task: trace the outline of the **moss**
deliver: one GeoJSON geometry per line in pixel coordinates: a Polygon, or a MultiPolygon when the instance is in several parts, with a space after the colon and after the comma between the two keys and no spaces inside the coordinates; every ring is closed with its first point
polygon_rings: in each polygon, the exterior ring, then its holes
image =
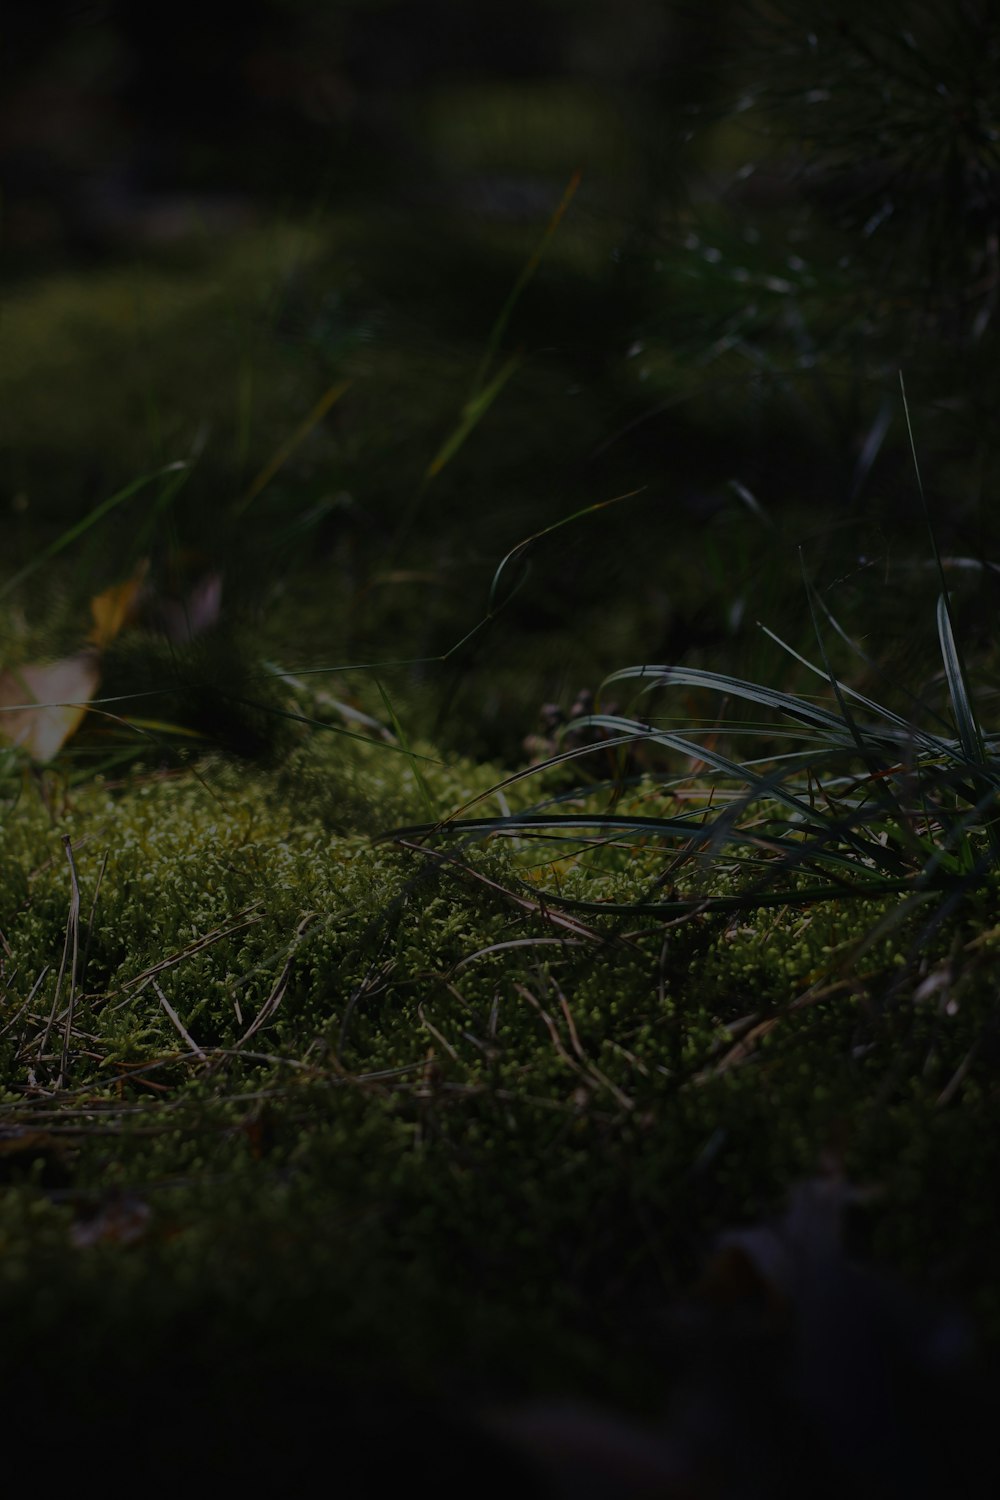
{"type": "MultiPolygon", "coordinates": [[[[280,758],[255,762],[215,752],[173,767],[133,765],[123,778],[71,780],[58,768],[10,787],[0,925],[4,938],[2,1165],[0,1296],[14,1352],[44,1324],[117,1339],[141,1319],[150,1350],[169,1363],[181,1325],[229,1361],[255,1336],[271,1349],[289,1315],[299,1319],[298,1354],[391,1369],[415,1387],[526,1390],[550,1382],[642,1403],[659,1351],[635,1326],[687,1283],[716,1229],[767,1212],[832,1149],[884,1192],[874,1250],[897,1265],[918,1264],[925,1171],[946,1177],[951,1154],[971,1151],[990,1101],[990,942],[975,943],[976,913],[956,913],[927,939],[922,911],[861,946],[889,904],[834,902],[746,917],[702,914],[665,931],[653,918],[592,915],[570,928],[544,892],[624,903],[645,897],[659,857],[652,846],[577,855],[567,847],[526,880],[538,848],[498,842],[441,844],[445,862],[369,834],[459,807],[493,788],[501,772],[415,747],[420,763],[382,743],[331,733],[339,716],[315,697],[280,758]],[[70,955],[60,984],[72,889],[68,837],[81,899],[75,988],[70,955]],[[918,989],[937,965],[950,965],[948,986],[918,989]]],[[[943,1288],[966,1282],[989,1317],[989,1272],[950,1221],[939,1226],[922,1269],[943,1288]]],[[[992,1233],[992,1201],[984,1188],[965,1222],[992,1233]]],[[[669,794],[645,785],[642,810],[671,810],[669,794]]],[[[515,804],[532,795],[529,781],[506,789],[515,804]]]]}

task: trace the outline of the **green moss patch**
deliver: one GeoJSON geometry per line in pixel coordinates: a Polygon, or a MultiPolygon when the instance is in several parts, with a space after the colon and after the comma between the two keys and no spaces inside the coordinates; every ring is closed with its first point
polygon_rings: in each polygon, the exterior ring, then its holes
{"type": "Polygon", "coordinates": [[[695,913],[669,927],[651,917],[574,917],[557,898],[638,901],[648,887],[649,853],[602,861],[569,855],[533,876],[516,844],[372,843],[371,831],[447,812],[490,790],[499,773],[466,763],[415,762],[387,746],[315,731],[279,763],[264,769],[216,755],[176,769],[133,768],[124,780],[68,784],[58,771],[7,782],[2,903],[0,1301],[15,1362],[47,1327],[125,1345],[140,1325],[144,1348],[169,1363],[182,1336],[228,1360],[251,1346],[286,1361],[324,1360],[363,1381],[389,1370],[409,1388],[489,1392],[574,1387],[642,1404],[659,1361],[656,1314],[691,1280],[717,1229],[766,1212],[833,1153],[850,1176],[882,1191],[861,1227],[872,1251],[991,1313],[989,1268],[976,1248],[994,1227],[987,1194],[951,1199],[926,1237],[923,1173],[947,1176],[956,1155],[990,1175],[991,938],[959,910],[922,942],[919,910],[879,941],[863,941],[892,905],[829,903],[761,915],[695,913]]]}

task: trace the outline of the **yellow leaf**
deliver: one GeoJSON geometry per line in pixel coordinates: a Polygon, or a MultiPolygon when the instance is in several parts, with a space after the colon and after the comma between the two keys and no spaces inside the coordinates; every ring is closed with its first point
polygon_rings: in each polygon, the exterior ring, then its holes
{"type": "Polygon", "coordinates": [[[137,566],[131,578],[123,583],[110,587],[91,599],[90,606],[94,624],[88,639],[99,649],[105,649],[126,624],[130,623],[137,613],[140,593],[149,566],[148,559],[143,559],[137,566]]]}
{"type": "Polygon", "coordinates": [[[47,664],[28,665],[0,673],[0,738],[24,749],[38,762],[45,763],[53,758],[78,727],[99,684],[100,674],[96,650],[87,649],[75,655],[47,664]]]}

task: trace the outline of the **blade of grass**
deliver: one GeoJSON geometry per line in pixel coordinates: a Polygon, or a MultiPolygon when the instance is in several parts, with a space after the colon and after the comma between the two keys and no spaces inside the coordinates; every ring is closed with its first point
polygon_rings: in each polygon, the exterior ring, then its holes
{"type": "Polygon", "coordinates": [[[937,603],[937,626],[944,669],[961,743],[966,756],[973,763],[982,765],[986,763],[985,749],[980,730],[974,715],[963,668],[963,663],[954,634],[952,617],[946,596],[941,594],[937,603]]]}
{"type": "Polygon", "coordinates": [[[537,270],[547,247],[558,228],[580,184],[582,173],[577,169],[571,176],[560,202],[550,219],[536,248],[522,268],[491,329],[483,355],[472,384],[470,396],[462,410],[460,422],[452,434],[444,443],[426,471],[425,480],[435,477],[454,455],[493,403],[520,362],[520,354],[512,355],[487,384],[487,378],[518,300],[537,270]]]}
{"type": "MultiPolygon", "coordinates": [[[[938,598],[937,615],[938,632],[945,672],[962,746],[968,760],[983,772],[976,778],[981,784],[985,780],[990,789],[990,801],[996,801],[996,777],[987,753],[981,730],[976,719],[968,689],[964,663],[954,635],[952,618],[946,596],[942,594],[938,598]]],[[[995,817],[985,822],[993,869],[1000,867],[1000,830],[995,817]]]]}
{"type": "Polygon", "coordinates": [[[487,385],[472,396],[462,409],[459,422],[443,444],[425,472],[424,481],[435,478],[459,450],[493,404],[519,364],[521,355],[514,353],[487,385]]]}
{"type": "Polygon", "coordinates": [[[520,272],[491,330],[483,356],[472,387],[473,395],[482,388],[501,342],[514,309],[525,288],[536,272],[551,240],[556,232],[580,185],[582,178],[582,172],[577,168],[572,174],[559,204],[552,215],[536,248],[520,272]]]}
{"type": "MultiPolygon", "coordinates": [[[[679,666],[646,665],[618,670],[605,679],[602,688],[618,680],[653,678],[643,691],[649,691],[661,684],[711,688],[722,693],[773,708],[793,719],[825,732],[839,743],[850,743],[846,727],[841,719],[820,708],[792,695],[723,674],[679,666]]],[[[863,726],[863,731],[874,746],[897,747],[900,739],[918,746],[929,754],[954,759],[960,746],[915,727],[900,716],[840,683],[841,692],[884,719],[896,732],[863,726]]],[[[814,674],[826,680],[823,669],[810,662],[768,627],[760,625],[765,634],[814,674]]]]}
{"type": "Polygon", "coordinates": [[[537,270],[545,251],[567,210],[579,186],[582,175],[578,169],[572,175],[561,200],[549,221],[538,245],[521,270],[490,331],[484,352],[456,427],[441,445],[402,512],[387,555],[390,561],[396,558],[417,516],[430,481],[437,476],[463,444],[493,404],[519,363],[521,354],[514,354],[487,385],[490,369],[505,332],[514,308],[524,289],[537,270]]]}
{"type": "MultiPolygon", "coordinates": [[[[906,873],[906,868],[894,850],[884,847],[875,840],[859,838],[856,833],[857,820],[826,823],[811,805],[782,784],[790,770],[774,770],[768,775],[763,775],[683,736],[666,733],[627,719],[609,715],[593,715],[574,722],[570,727],[607,729],[613,736],[595,745],[578,746],[554,756],[536,766],[515,773],[500,784],[503,789],[529,776],[588,754],[645,742],[657,744],[679,752],[690,759],[704,761],[726,777],[748,787],[738,806],[745,806],[751,801],[773,801],[784,805],[800,819],[802,832],[814,831],[824,844],[837,836],[851,847],[858,858],[870,860],[898,879],[906,873]]],[[[490,793],[483,793],[459,807],[435,825],[428,825],[424,831],[427,836],[439,834],[490,793]]],[[[732,827],[739,807],[728,810],[724,821],[720,818],[714,837],[721,842],[720,831],[724,826],[732,827]]],[[[501,820],[489,820],[498,825],[501,820]]]]}
{"type": "Polygon", "coordinates": [[[940,592],[937,611],[938,632],[947,681],[963,750],[973,764],[986,765],[985,747],[973,710],[965,664],[956,640],[948,586],[923,484],[902,371],[899,378],[910,450],[917,486],[939,582],[940,592]]]}
{"type": "MultiPolygon", "coordinates": [[[[975,714],[966,665],[956,637],[947,582],[923,484],[902,371],[899,376],[909,444],[919,494],[939,581],[940,591],[937,608],[937,626],[944,669],[962,748],[970,763],[985,770],[989,763],[983,736],[975,714]]],[[[994,867],[1000,866],[1000,829],[993,820],[986,824],[994,867]]]]}
{"type": "Polygon", "coordinates": [[[38,552],[31,560],[0,586],[0,599],[5,597],[48,562],[98,523],[114,509],[165,475],[188,469],[187,461],[180,460],[172,462],[134,480],[95,507],[81,520],[68,528],[52,542],[38,552]]]}
{"type": "Polygon", "coordinates": [[[434,801],[428,784],[419,763],[419,759],[410,746],[394,707],[380,679],[376,678],[375,683],[401,749],[411,766],[421,795],[421,799],[430,818],[435,818],[434,801]]]}
{"type": "MultiPolygon", "coordinates": [[[[510,564],[524,559],[542,540],[578,520],[635,497],[647,489],[644,485],[630,491],[586,506],[564,517],[524,539],[507,553],[496,568],[490,589],[488,603],[488,618],[492,616],[502,605],[497,604],[500,580],[510,564]]],[[[451,651],[457,651],[463,642],[459,642],[451,651]]],[[[513,591],[507,597],[512,597],[513,591]]]]}
{"type": "Polygon", "coordinates": [[[752,830],[733,828],[727,815],[698,824],[686,819],[596,812],[592,814],[565,814],[549,816],[533,813],[456,820],[441,824],[420,824],[394,829],[379,838],[419,838],[435,834],[472,839],[491,836],[536,838],[559,842],[579,842],[578,830],[607,830],[616,835],[631,833],[641,838],[681,839],[691,848],[719,843],[736,843],[763,847],[786,856],[789,862],[802,865],[805,856],[850,873],[858,871],[857,860],[833,850],[811,845],[778,833],[763,835],[752,830]]]}
{"type": "MultiPolygon", "coordinates": [[[[662,685],[710,688],[721,693],[776,710],[797,722],[818,730],[838,743],[847,744],[852,742],[843,721],[829,712],[793,695],[730,676],[701,669],[667,665],[645,665],[617,670],[602,681],[601,692],[609,685],[619,681],[647,679],[646,692],[662,685]]],[[[816,674],[825,678],[824,672],[801,656],[766,627],[761,626],[765,633],[816,674]]],[[[947,746],[926,734],[917,738],[941,754],[947,746]]],[[[865,729],[888,746],[897,743],[893,736],[865,729]]],[[[910,726],[897,716],[886,713],[887,718],[909,733],[910,726]]],[[[886,712],[857,694],[850,695],[880,713],[886,712]]]]}
{"type": "Polygon", "coordinates": [[[242,516],[248,507],[267,486],[296,450],[333,406],[346,392],[353,383],[349,380],[333,383],[323,394],[305,418],[274,454],[233,507],[232,513],[235,519],[242,516]]]}
{"type": "Polygon", "coordinates": [[[585,507],[522,540],[504,556],[494,573],[490,588],[485,616],[440,659],[444,663],[456,658],[456,671],[449,687],[443,695],[436,720],[435,734],[446,721],[458,689],[462,666],[467,667],[484,642],[495,619],[511,602],[528,577],[530,564],[527,560],[532,549],[545,538],[569,524],[588,515],[633,497],[642,491],[638,489],[585,507]],[[525,564],[520,574],[505,595],[500,599],[500,582],[509,565],[516,561],[525,564]]]}
{"type": "Polygon", "coordinates": [[[829,660],[817,611],[817,592],[806,572],[803,555],[800,547],[800,562],[813,628],[826,676],[833,690],[841,716],[851,735],[868,771],[874,796],[890,819],[897,836],[902,835],[904,842],[912,846],[907,819],[888,779],[882,774],[886,768],[884,750],[877,754],[866,740],[851,711],[847,698],[829,660]]]}
{"type": "MultiPolygon", "coordinates": [[[[872,675],[884,681],[888,679],[888,674],[875,658],[868,654],[846,631],[821,595],[817,594],[816,601],[830,626],[850,650],[864,665],[872,675]]],[[[896,688],[901,691],[915,710],[934,719],[946,729],[951,727],[945,717],[903,684],[895,683],[896,688]]],[[[787,649],[777,637],[772,635],[772,639],[787,649]]],[[[840,689],[845,690],[842,683],[840,689]]]]}
{"type": "MultiPolygon", "coordinates": [[[[637,915],[663,916],[695,913],[751,910],[761,907],[782,907],[812,904],[850,896],[868,899],[896,894],[910,886],[910,881],[870,878],[860,881],[763,891],[759,889],[726,896],[707,896],[699,892],[689,897],[671,898],[655,902],[641,900],[624,902],[579,899],[548,891],[540,898],[538,890],[525,882],[515,881],[541,910],[546,906],[605,915],[633,917],[637,915]]],[[[429,830],[418,828],[410,830],[399,829],[382,837],[391,838],[402,847],[439,859],[450,857],[406,836],[409,832],[415,838],[424,838],[429,830]]],[[[689,839],[692,830],[688,827],[684,836],[689,839]]]]}

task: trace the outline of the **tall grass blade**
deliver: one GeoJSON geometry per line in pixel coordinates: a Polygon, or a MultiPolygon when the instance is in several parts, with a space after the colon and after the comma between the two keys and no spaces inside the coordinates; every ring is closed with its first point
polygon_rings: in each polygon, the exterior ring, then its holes
{"type": "Polygon", "coordinates": [[[477,391],[463,407],[458,424],[443,444],[425,472],[424,481],[436,477],[459,450],[493,404],[519,364],[521,355],[514,353],[484,389],[477,391]]]}
{"type": "Polygon", "coordinates": [[[560,202],[549,221],[536,248],[520,272],[491,330],[483,356],[472,387],[473,395],[482,388],[502,340],[511,316],[519,298],[537,270],[550,241],[556,232],[580,185],[582,174],[578,168],[572,174],[560,202]]]}
{"type": "Polygon", "coordinates": [[[885,753],[876,754],[859,727],[851,711],[847,695],[833,670],[826,649],[817,611],[817,592],[807,575],[800,550],[800,559],[811,619],[826,677],[833,690],[841,716],[851,735],[870,776],[870,784],[875,796],[899,829],[906,829],[907,822],[897,799],[892,792],[890,783],[883,774],[886,767],[885,753]]]}
{"type": "MultiPolygon", "coordinates": [[[[527,579],[530,566],[529,555],[537,543],[554,532],[576,520],[630,498],[642,491],[636,490],[583,508],[522,540],[504,556],[497,568],[492,579],[485,615],[440,657],[422,659],[428,661],[470,663],[475,651],[481,647],[498,615],[509,605],[527,579]],[[500,584],[510,565],[517,562],[525,563],[524,569],[501,598],[500,584]]],[[[460,679],[456,673],[449,688],[443,695],[437,717],[437,729],[446,721],[460,679]]]]}
{"type": "Polygon", "coordinates": [[[985,752],[981,735],[975,720],[964,661],[956,639],[948,586],[923,484],[902,373],[900,370],[900,383],[910,449],[917,485],[939,581],[940,593],[937,610],[938,631],[947,681],[963,748],[970,761],[980,765],[985,763],[985,752]]]}
{"type": "MultiPolygon", "coordinates": [[[[966,665],[956,637],[947,581],[923,486],[902,371],[900,371],[900,383],[909,443],[917,484],[939,580],[940,590],[937,608],[938,635],[945,673],[960,740],[965,756],[972,765],[992,772],[983,736],[975,714],[966,665]]],[[[994,821],[988,821],[987,826],[993,866],[1000,867],[1000,830],[994,821]]]]}
{"type": "Polygon", "coordinates": [[[972,763],[982,765],[986,763],[985,749],[980,729],[975,718],[960,655],[953,631],[953,623],[946,596],[941,594],[937,604],[937,626],[941,651],[949,692],[964,753],[972,763]]]}
{"type": "Polygon", "coordinates": [[[495,571],[489,594],[488,610],[491,615],[499,608],[500,581],[511,564],[523,561],[542,540],[576,521],[633,498],[643,492],[646,486],[635,489],[610,498],[587,505],[523,539],[504,556],[495,571]]]}
{"type": "MultiPolygon", "coordinates": [[[[774,710],[797,722],[817,730],[834,744],[853,745],[853,741],[842,719],[802,698],[725,674],[680,666],[644,665],[619,670],[605,678],[601,690],[612,683],[628,680],[646,680],[645,692],[662,685],[710,688],[727,696],[749,701],[774,710]]],[[[903,719],[840,684],[844,692],[887,720],[897,732],[864,725],[864,733],[874,746],[898,749],[900,740],[911,741],[932,754],[953,754],[948,742],[914,728],[903,719]]],[[[807,660],[766,627],[762,627],[766,634],[817,675],[825,679],[823,670],[807,660]]]]}
{"type": "Polygon", "coordinates": [[[286,441],[282,443],[242,496],[233,507],[232,513],[234,517],[239,518],[270,482],[337,401],[345,394],[352,384],[350,379],[333,384],[326,390],[307,415],[286,441]]]}
{"type": "Polygon", "coordinates": [[[575,171],[535,250],[522,268],[490,332],[481,362],[473,380],[470,397],[463,407],[459,423],[443,444],[425,472],[425,481],[435,477],[458,451],[492,405],[520,362],[520,354],[512,355],[492,379],[487,378],[516,304],[525,288],[539,267],[545,250],[567,210],[581,180],[581,172],[575,171]]]}
{"type": "Polygon", "coordinates": [[[375,683],[392,726],[400,748],[410,764],[427,814],[432,819],[436,817],[433,797],[419,762],[421,758],[411,748],[403,728],[392,703],[380,679],[376,677],[375,683]]]}
{"type": "Polygon", "coordinates": [[[46,547],[42,548],[35,556],[0,587],[0,599],[5,597],[48,562],[104,518],[107,514],[142,490],[166,475],[187,469],[188,465],[184,460],[172,462],[136,479],[95,507],[82,519],[70,527],[46,547]]]}
{"type": "Polygon", "coordinates": [[[519,353],[512,355],[497,374],[487,383],[489,372],[518,299],[539,266],[545,250],[569,206],[581,180],[581,172],[575,171],[535,250],[522,268],[490,332],[484,353],[471,386],[470,394],[461,411],[458,422],[426,469],[401,515],[388,554],[390,559],[396,556],[408,535],[422,505],[427,486],[443,469],[461,447],[495,401],[517,367],[521,357],[519,353]]]}
{"type": "MultiPolygon", "coordinates": [[[[873,676],[885,682],[889,675],[876,659],[864,650],[857,641],[853,639],[831,610],[822,595],[816,594],[816,602],[833,630],[849,649],[864,665],[873,676]]],[[[901,683],[894,683],[895,688],[907,698],[914,710],[937,721],[944,729],[950,730],[951,726],[945,717],[924,700],[901,683]]],[[[765,631],[784,649],[791,649],[770,631],[765,631]]],[[[854,697],[859,697],[841,683],[841,689],[854,697]]]]}

